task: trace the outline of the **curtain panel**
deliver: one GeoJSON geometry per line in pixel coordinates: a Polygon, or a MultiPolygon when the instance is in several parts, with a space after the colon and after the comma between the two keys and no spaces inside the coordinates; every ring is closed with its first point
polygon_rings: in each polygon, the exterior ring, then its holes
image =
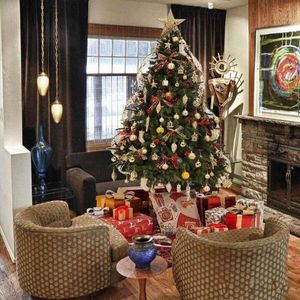
{"type": "Polygon", "coordinates": [[[48,93],[43,97],[39,96],[37,89],[36,79],[41,70],[41,34],[40,1],[20,0],[21,16],[22,87],[23,127],[23,145],[30,150],[36,141],[36,132],[39,124],[43,125],[46,139],[54,151],[52,163],[48,173],[47,180],[59,181],[64,178],[65,155],[72,152],[85,151],[86,135],[86,71],[88,16],[88,0],[58,0],[59,66],[59,98],[63,104],[64,110],[62,120],[58,125],[54,123],[51,116],[50,107],[55,98],[55,49],[54,24],[55,2],[51,0],[44,0],[45,56],[45,72],[49,75],[50,83],[48,93]]]}
{"type": "Polygon", "coordinates": [[[210,65],[209,64],[212,60],[212,56],[216,56],[218,53],[223,54],[224,50],[225,25],[226,15],[226,10],[212,9],[212,10],[200,7],[176,5],[170,5],[175,18],[182,19],[187,19],[179,27],[185,40],[190,47],[191,51],[200,62],[203,68],[203,71],[206,83],[210,77],[209,74],[210,65]]]}

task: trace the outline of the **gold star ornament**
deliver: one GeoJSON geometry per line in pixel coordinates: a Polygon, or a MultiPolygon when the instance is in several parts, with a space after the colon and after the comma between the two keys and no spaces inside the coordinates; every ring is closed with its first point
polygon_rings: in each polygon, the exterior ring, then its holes
{"type": "Polygon", "coordinates": [[[169,32],[175,28],[180,24],[186,20],[184,19],[175,19],[171,10],[170,10],[167,18],[165,19],[161,19],[161,18],[158,20],[164,24],[163,32],[162,30],[162,35],[164,35],[169,32]]]}

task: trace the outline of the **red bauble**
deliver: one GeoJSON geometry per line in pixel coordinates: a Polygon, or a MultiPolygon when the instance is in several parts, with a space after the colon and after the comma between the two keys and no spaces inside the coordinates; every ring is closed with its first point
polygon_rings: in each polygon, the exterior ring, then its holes
{"type": "Polygon", "coordinates": [[[155,139],[153,142],[157,145],[160,144],[160,140],[159,139],[155,139]]]}
{"type": "Polygon", "coordinates": [[[185,151],[184,155],[187,157],[189,156],[190,152],[189,151],[185,151]]]}

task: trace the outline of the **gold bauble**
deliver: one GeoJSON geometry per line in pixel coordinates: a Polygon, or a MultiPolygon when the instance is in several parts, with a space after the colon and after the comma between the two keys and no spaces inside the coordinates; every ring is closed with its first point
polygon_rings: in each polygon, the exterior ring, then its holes
{"type": "Polygon", "coordinates": [[[190,178],[190,173],[186,171],[184,171],[184,173],[183,171],[181,175],[182,179],[187,180],[190,178]]]}
{"type": "Polygon", "coordinates": [[[163,134],[165,130],[164,129],[163,127],[159,126],[158,128],[157,126],[156,132],[159,134],[163,134]]]}

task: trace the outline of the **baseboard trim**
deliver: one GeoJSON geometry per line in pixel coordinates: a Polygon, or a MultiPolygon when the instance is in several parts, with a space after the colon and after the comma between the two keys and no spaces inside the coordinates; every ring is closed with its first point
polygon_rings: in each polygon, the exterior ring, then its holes
{"type": "Polygon", "coordinates": [[[0,227],[0,233],[6,247],[8,253],[13,263],[17,262],[16,261],[14,254],[7,240],[3,230],[1,226],[0,227]]]}

